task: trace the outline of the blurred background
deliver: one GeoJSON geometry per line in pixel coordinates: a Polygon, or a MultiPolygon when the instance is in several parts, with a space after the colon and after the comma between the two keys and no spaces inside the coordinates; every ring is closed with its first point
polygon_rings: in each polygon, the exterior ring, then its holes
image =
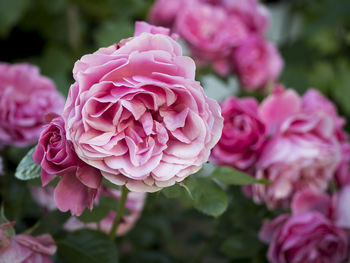
{"type": "MultiPolygon", "coordinates": [[[[134,30],[134,20],[147,20],[147,16],[153,0],[0,0],[0,61],[13,62],[29,62],[39,66],[43,74],[52,78],[61,92],[66,96],[70,85],[73,81],[71,72],[75,61],[85,54],[94,52],[100,47],[108,46],[132,35],[134,30]]],[[[268,35],[269,39],[277,43],[284,60],[285,66],[280,80],[286,87],[293,88],[302,94],[309,86],[320,90],[338,104],[341,115],[350,116],[350,0],[276,0],[263,2],[269,9],[271,18],[268,35]]],[[[174,200],[158,198],[157,194],[149,196],[144,214],[137,226],[124,241],[122,248],[125,256],[121,262],[187,262],[185,258],[199,248],[202,239],[209,239],[208,247],[201,248],[207,253],[203,262],[227,262],[227,257],[236,263],[251,262],[264,262],[265,249],[255,236],[263,219],[266,215],[266,209],[252,204],[250,200],[244,199],[238,188],[232,190],[233,200],[226,217],[219,225],[210,218],[190,209],[186,210],[186,201],[181,205],[174,205],[174,200]],[[219,229],[217,237],[203,230],[214,227],[219,229]],[[240,233],[240,229],[251,229],[251,232],[240,233]],[[228,232],[235,235],[227,236],[228,232]],[[180,253],[183,258],[177,258],[180,253]],[[183,218],[189,219],[184,223],[183,218]]],[[[233,78],[224,79],[217,77],[211,72],[201,72],[200,78],[204,80],[203,84],[209,95],[217,99],[222,99],[229,94],[237,91],[237,84],[233,78]]],[[[26,219],[26,224],[18,227],[25,229],[32,223],[30,219],[38,216],[40,212],[32,201],[26,201],[19,197],[13,196],[13,202],[17,210],[9,211],[11,219],[21,213],[26,219]]],[[[54,231],[62,218],[66,216],[61,213],[49,215],[43,229],[54,231]]],[[[28,191],[21,185],[18,190],[28,191]]],[[[58,257],[57,262],[63,262],[58,257]]]]}

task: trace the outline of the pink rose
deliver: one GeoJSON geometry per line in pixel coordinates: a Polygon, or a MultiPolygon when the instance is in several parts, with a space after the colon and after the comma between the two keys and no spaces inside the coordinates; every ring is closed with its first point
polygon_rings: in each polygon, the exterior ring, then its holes
{"type": "Polygon", "coordinates": [[[301,190],[308,188],[323,191],[327,189],[328,184],[339,164],[341,157],[341,153],[339,144],[334,134],[334,124],[331,118],[324,113],[319,111],[311,112],[304,112],[301,106],[300,98],[293,90],[278,90],[263,101],[259,110],[260,116],[266,125],[271,137],[266,144],[256,165],[257,171],[255,177],[259,179],[265,178],[271,182],[273,186],[259,185],[252,185],[252,196],[256,202],[263,202],[267,204],[269,208],[275,208],[280,207],[287,208],[294,194],[301,190]]]}
{"type": "Polygon", "coordinates": [[[172,28],[176,19],[177,16],[180,11],[186,3],[194,0],[156,0],[151,10],[149,15],[149,19],[151,23],[158,26],[162,26],[170,28],[172,28]]]}
{"type": "Polygon", "coordinates": [[[177,16],[175,30],[186,42],[188,44],[192,54],[200,64],[214,63],[214,68],[220,75],[225,75],[230,71],[230,66],[229,66],[231,53],[233,48],[241,44],[244,39],[247,38],[248,34],[245,24],[241,21],[239,17],[229,15],[221,6],[214,6],[207,4],[194,1],[189,4],[187,4],[177,16]]]}
{"type": "Polygon", "coordinates": [[[296,194],[292,202],[292,215],[284,214],[269,222],[265,222],[259,234],[261,240],[269,244],[268,257],[271,263],[293,263],[310,262],[341,263],[348,254],[348,240],[345,232],[339,227],[343,227],[344,222],[348,226],[349,213],[346,204],[348,204],[350,193],[350,188],[345,191],[332,197],[318,191],[307,189],[296,194]]]}
{"type": "Polygon", "coordinates": [[[37,263],[41,262],[46,263],[52,263],[51,256],[55,253],[57,248],[53,239],[49,234],[45,234],[35,237],[23,234],[13,236],[11,238],[7,236],[4,230],[12,224],[12,223],[0,225],[0,263],[37,263]]]}
{"type": "Polygon", "coordinates": [[[265,140],[265,126],[260,119],[258,115],[258,102],[253,98],[246,98],[242,99],[230,97],[221,105],[222,115],[224,118],[224,126],[222,136],[219,142],[214,148],[212,152],[212,158],[220,165],[227,165],[244,171],[248,171],[256,161],[259,152],[265,140]]]}
{"type": "Polygon", "coordinates": [[[20,147],[28,146],[35,143],[39,137],[40,133],[45,122],[44,117],[46,113],[53,112],[59,113],[63,110],[64,101],[63,97],[57,91],[53,82],[49,79],[39,74],[39,68],[28,64],[16,64],[12,65],[5,63],[0,63],[0,145],[12,145],[20,147]]]}
{"type": "Polygon", "coordinates": [[[317,212],[308,212],[290,216],[282,215],[271,222],[266,222],[263,226],[260,232],[260,238],[265,242],[270,244],[268,252],[268,258],[271,263],[316,263],[320,262],[327,263],[340,263],[346,259],[348,242],[345,232],[339,228],[323,215],[317,212]]]}
{"type": "Polygon", "coordinates": [[[54,192],[54,199],[59,209],[64,212],[70,210],[72,214],[80,215],[84,210],[87,205],[92,210],[93,201],[96,196],[97,190],[101,181],[101,175],[99,171],[80,160],[75,153],[72,143],[66,140],[63,117],[57,116],[49,123],[41,134],[37,147],[33,155],[33,160],[42,167],[41,174],[42,182],[44,186],[50,182],[56,175],[61,178],[54,192]]]}
{"type": "Polygon", "coordinates": [[[247,90],[262,89],[268,84],[276,81],[283,67],[283,61],[278,51],[273,43],[268,42],[259,36],[257,35],[252,35],[244,40],[233,52],[233,62],[234,68],[241,82],[247,90]]]}
{"type": "MultiPolygon", "coordinates": [[[[136,223],[142,212],[146,196],[147,194],[143,193],[129,192],[126,203],[126,207],[129,211],[131,213],[127,215],[123,215],[121,222],[118,227],[117,231],[117,235],[120,236],[126,234],[134,225],[136,223]]],[[[95,230],[100,229],[104,232],[108,234],[112,227],[116,215],[116,211],[110,211],[107,217],[103,219],[98,223],[91,223],[85,224],[75,217],[71,217],[66,223],[63,227],[68,231],[74,231],[86,227],[86,228],[95,229],[95,230]]],[[[117,190],[110,189],[103,187],[99,193],[99,197],[104,196],[112,197],[117,200],[120,200],[121,192],[117,190]]]]}
{"type": "MultiPolygon", "coordinates": [[[[195,65],[192,59],[182,55],[181,47],[171,37],[161,34],[141,33],[136,29],[139,35],[88,55],[83,56],[75,65],[73,71],[75,82],[70,89],[63,116],[65,120],[67,138],[72,142],[79,159],[100,170],[105,178],[118,185],[126,185],[130,190],[140,192],[152,192],[179,182],[200,169],[203,163],[207,161],[211,150],[220,138],[223,124],[219,106],[214,100],[207,98],[199,82],[194,81],[195,65]]],[[[155,32],[147,28],[146,32],[155,32]]],[[[141,25],[136,22],[136,28],[141,25]]]]}

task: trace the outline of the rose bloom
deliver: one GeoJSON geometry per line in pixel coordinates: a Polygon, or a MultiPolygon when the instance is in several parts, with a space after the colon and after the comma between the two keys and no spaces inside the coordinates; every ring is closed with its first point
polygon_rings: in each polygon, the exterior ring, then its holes
{"type": "Polygon", "coordinates": [[[33,156],[33,160],[42,167],[41,174],[42,183],[45,186],[56,176],[60,177],[60,181],[54,191],[54,199],[59,210],[66,212],[70,210],[72,214],[79,215],[83,212],[87,205],[92,210],[93,201],[96,197],[97,191],[101,181],[101,175],[99,171],[80,160],[75,153],[72,143],[66,139],[64,119],[60,116],[56,116],[51,121],[44,129],[40,136],[39,141],[33,156]]]}
{"type": "Polygon", "coordinates": [[[250,171],[250,169],[255,163],[258,154],[266,138],[265,133],[265,126],[258,116],[258,102],[253,98],[246,98],[242,99],[231,97],[221,104],[222,114],[224,118],[224,126],[222,136],[220,140],[213,150],[211,158],[220,165],[226,165],[245,171],[250,171]]]}
{"type": "Polygon", "coordinates": [[[323,191],[327,189],[328,184],[339,164],[341,157],[341,150],[338,142],[334,134],[334,124],[331,117],[324,113],[319,111],[311,112],[304,112],[301,106],[301,98],[292,90],[275,90],[275,92],[265,99],[262,103],[259,110],[260,117],[266,125],[270,137],[263,150],[256,165],[257,172],[254,176],[258,179],[265,178],[273,184],[271,186],[261,185],[253,185],[251,189],[254,200],[259,203],[264,202],[270,209],[277,208],[287,208],[294,194],[302,189],[309,188],[323,191]]]}
{"type": "Polygon", "coordinates": [[[260,89],[264,89],[269,83],[273,83],[278,77],[283,67],[283,61],[277,49],[273,43],[268,42],[258,35],[251,35],[243,41],[233,52],[232,59],[233,57],[233,66],[244,88],[248,90],[260,89]]]}
{"type": "Polygon", "coordinates": [[[47,263],[52,263],[51,256],[55,253],[57,248],[53,239],[49,234],[44,234],[39,236],[33,237],[28,235],[22,234],[8,237],[4,230],[14,224],[12,223],[8,223],[0,226],[0,263],[40,263],[38,262],[47,263]]]}
{"type": "MultiPolygon", "coordinates": [[[[145,193],[129,192],[125,206],[127,210],[131,213],[123,215],[117,230],[117,235],[120,236],[125,235],[129,231],[130,231],[139,218],[142,212],[144,206],[146,195],[145,193]]],[[[116,211],[110,211],[108,215],[98,223],[87,223],[85,224],[75,217],[71,217],[64,225],[64,229],[68,231],[73,231],[84,228],[95,229],[95,230],[100,229],[107,234],[109,233],[113,225],[116,215],[116,211]]],[[[118,201],[121,196],[121,191],[110,189],[106,187],[102,187],[99,192],[98,196],[99,198],[103,196],[111,197],[118,201]]]]}
{"type": "Polygon", "coordinates": [[[15,64],[11,65],[6,63],[0,63],[0,147],[4,145],[12,145],[20,147],[24,147],[33,144],[37,141],[43,126],[45,124],[44,115],[51,112],[61,113],[64,104],[64,100],[55,87],[54,83],[49,79],[39,74],[39,69],[33,65],[25,64],[15,64]]]}
{"type": "Polygon", "coordinates": [[[270,243],[268,254],[268,258],[271,263],[300,263],[304,262],[311,263],[341,263],[346,258],[348,241],[345,232],[334,224],[323,215],[317,212],[309,212],[291,216],[286,215],[282,215],[275,219],[271,222],[265,223],[260,233],[260,238],[267,243],[270,243]]]}
{"type": "Polygon", "coordinates": [[[348,240],[344,231],[341,228],[345,222],[348,227],[350,224],[345,221],[349,215],[347,207],[350,195],[350,188],[341,193],[331,197],[326,194],[308,189],[302,191],[297,194],[293,200],[292,205],[292,215],[284,214],[269,222],[265,222],[259,234],[261,240],[269,244],[268,258],[271,263],[298,263],[305,262],[316,263],[320,262],[329,263],[341,263],[346,258],[348,249],[348,240]]]}
{"type": "Polygon", "coordinates": [[[66,124],[66,133],[68,140],[72,142],[79,159],[100,170],[105,178],[118,185],[125,185],[129,190],[139,192],[153,192],[182,181],[188,176],[198,171],[208,159],[210,152],[221,136],[223,121],[218,103],[206,97],[200,83],[195,81],[195,65],[192,59],[182,55],[181,47],[167,34],[153,34],[148,32],[161,32],[144,23],[136,23],[136,31],[138,35],[106,48],[100,49],[95,53],[84,56],[75,64],[73,72],[75,83],[71,86],[63,114],[66,124]],[[137,27],[142,27],[145,33],[140,33],[137,27]]]}
{"type": "Polygon", "coordinates": [[[231,54],[233,48],[241,44],[248,36],[248,32],[246,27],[239,17],[229,15],[226,10],[219,6],[214,6],[207,4],[194,1],[185,6],[178,15],[176,21],[175,30],[187,43],[192,54],[200,65],[201,64],[213,63],[214,68],[220,75],[227,75],[230,69],[229,63],[231,54]]]}

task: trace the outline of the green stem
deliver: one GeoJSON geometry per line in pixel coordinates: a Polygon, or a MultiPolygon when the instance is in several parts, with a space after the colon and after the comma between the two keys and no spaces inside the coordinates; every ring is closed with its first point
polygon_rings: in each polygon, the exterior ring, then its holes
{"type": "Polygon", "coordinates": [[[123,215],[126,202],[128,193],[130,191],[126,188],[125,184],[122,188],[122,192],[121,197],[119,201],[116,216],[113,225],[109,234],[111,240],[114,240],[118,229],[119,224],[123,215]]]}

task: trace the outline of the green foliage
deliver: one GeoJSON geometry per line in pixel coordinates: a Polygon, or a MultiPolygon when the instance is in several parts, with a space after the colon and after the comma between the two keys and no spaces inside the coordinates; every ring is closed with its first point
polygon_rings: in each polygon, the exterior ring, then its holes
{"type": "MultiPolygon", "coordinates": [[[[8,223],[9,223],[9,222],[5,215],[4,208],[5,207],[1,206],[0,211],[0,225],[2,225],[8,223]]],[[[15,231],[13,227],[11,226],[10,226],[5,229],[4,230],[5,234],[9,237],[11,237],[15,235],[15,231]]]]}
{"type": "Polygon", "coordinates": [[[225,166],[217,168],[212,174],[211,177],[214,178],[227,185],[238,185],[242,186],[245,185],[249,185],[258,183],[263,184],[269,184],[269,182],[265,179],[258,180],[251,176],[245,173],[235,169],[225,166]]]}
{"type": "Polygon", "coordinates": [[[28,180],[36,178],[41,176],[40,175],[41,167],[33,161],[32,156],[35,150],[35,146],[26,154],[19,164],[16,170],[15,174],[16,178],[20,179],[21,180],[28,180]]]}
{"type": "Polygon", "coordinates": [[[212,180],[208,178],[202,178],[198,178],[190,179],[185,182],[187,186],[191,192],[193,198],[192,202],[194,207],[205,214],[216,217],[221,215],[227,209],[228,203],[228,199],[226,194],[224,190],[217,184],[212,180]]]}
{"type": "Polygon", "coordinates": [[[100,232],[91,230],[80,230],[75,232],[67,234],[64,238],[57,240],[58,254],[65,262],[70,263],[82,262],[87,263],[98,263],[102,262],[107,263],[118,263],[117,255],[118,256],[116,247],[114,243],[104,234],[100,232]]]}

